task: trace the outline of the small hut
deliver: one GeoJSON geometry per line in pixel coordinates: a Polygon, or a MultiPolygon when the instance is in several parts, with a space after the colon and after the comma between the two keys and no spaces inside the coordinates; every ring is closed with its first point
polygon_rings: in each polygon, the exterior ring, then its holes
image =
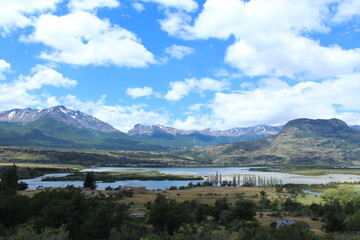
{"type": "Polygon", "coordinates": [[[279,228],[283,226],[294,224],[296,222],[293,220],[283,219],[279,219],[277,222],[276,228],[278,229],[279,228]]]}
{"type": "Polygon", "coordinates": [[[140,184],[135,183],[131,183],[126,185],[125,185],[123,189],[126,190],[130,190],[134,193],[145,193],[146,191],[146,187],[140,184]]]}

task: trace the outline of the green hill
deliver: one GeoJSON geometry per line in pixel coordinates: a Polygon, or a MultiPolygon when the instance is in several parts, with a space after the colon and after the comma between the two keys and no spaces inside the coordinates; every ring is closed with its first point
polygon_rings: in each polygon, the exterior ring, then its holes
{"type": "Polygon", "coordinates": [[[184,151],[183,154],[187,154],[204,163],[240,165],[241,164],[262,164],[266,165],[273,164],[298,164],[302,165],[337,164],[360,164],[360,131],[347,126],[345,122],[337,119],[323,120],[297,119],[287,123],[279,134],[272,137],[251,142],[230,144],[214,146],[201,149],[196,149],[188,152],[184,151]]]}

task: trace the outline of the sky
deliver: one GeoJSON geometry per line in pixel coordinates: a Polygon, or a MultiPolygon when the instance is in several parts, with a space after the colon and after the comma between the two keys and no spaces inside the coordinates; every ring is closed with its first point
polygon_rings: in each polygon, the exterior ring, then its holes
{"type": "Polygon", "coordinates": [[[339,118],[352,125],[360,124],[360,0],[35,0],[0,0],[0,111],[16,108],[45,108],[60,105],[92,115],[125,132],[137,124],[159,124],[184,129],[199,129],[211,128],[215,130],[253,126],[259,124],[280,125],[297,118],[309,118],[318,119],[339,118]]]}

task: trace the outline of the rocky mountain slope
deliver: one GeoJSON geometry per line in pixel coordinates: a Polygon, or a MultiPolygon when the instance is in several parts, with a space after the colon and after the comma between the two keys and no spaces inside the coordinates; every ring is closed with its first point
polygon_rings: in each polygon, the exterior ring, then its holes
{"type": "Polygon", "coordinates": [[[113,133],[120,132],[109,124],[99,120],[96,118],[79,111],[70,110],[63,106],[56,106],[51,108],[45,109],[15,109],[7,111],[0,112],[0,122],[11,123],[21,123],[25,124],[37,121],[38,120],[53,120],[64,123],[64,124],[78,128],[82,128],[100,132],[109,133],[113,133]]]}
{"type": "Polygon", "coordinates": [[[186,153],[197,159],[201,159],[204,163],[229,164],[310,164],[360,164],[360,131],[353,128],[348,127],[346,123],[337,119],[323,120],[297,119],[287,123],[277,135],[267,138],[251,142],[230,144],[214,146],[201,149],[197,149],[186,153]]]}

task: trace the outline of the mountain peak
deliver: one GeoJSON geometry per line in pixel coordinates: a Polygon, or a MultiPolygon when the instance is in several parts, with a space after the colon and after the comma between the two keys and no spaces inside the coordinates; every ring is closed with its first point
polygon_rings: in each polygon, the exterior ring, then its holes
{"type": "Polygon", "coordinates": [[[343,121],[335,118],[326,120],[324,119],[315,119],[317,120],[302,118],[300,119],[296,119],[288,122],[284,127],[282,131],[282,133],[291,132],[298,132],[316,134],[320,135],[333,134],[339,131],[343,131],[349,129],[348,125],[343,121]]]}
{"type": "Polygon", "coordinates": [[[29,108],[23,109],[14,109],[2,112],[0,112],[0,122],[17,123],[23,123],[25,124],[40,120],[53,120],[67,124],[73,126],[77,128],[85,128],[90,130],[108,133],[115,132],[120,132],[114,128],[110,125],[82,112],[69,109],[62,105],[58,105],[47,109],[33,109],[29,108]]]}

